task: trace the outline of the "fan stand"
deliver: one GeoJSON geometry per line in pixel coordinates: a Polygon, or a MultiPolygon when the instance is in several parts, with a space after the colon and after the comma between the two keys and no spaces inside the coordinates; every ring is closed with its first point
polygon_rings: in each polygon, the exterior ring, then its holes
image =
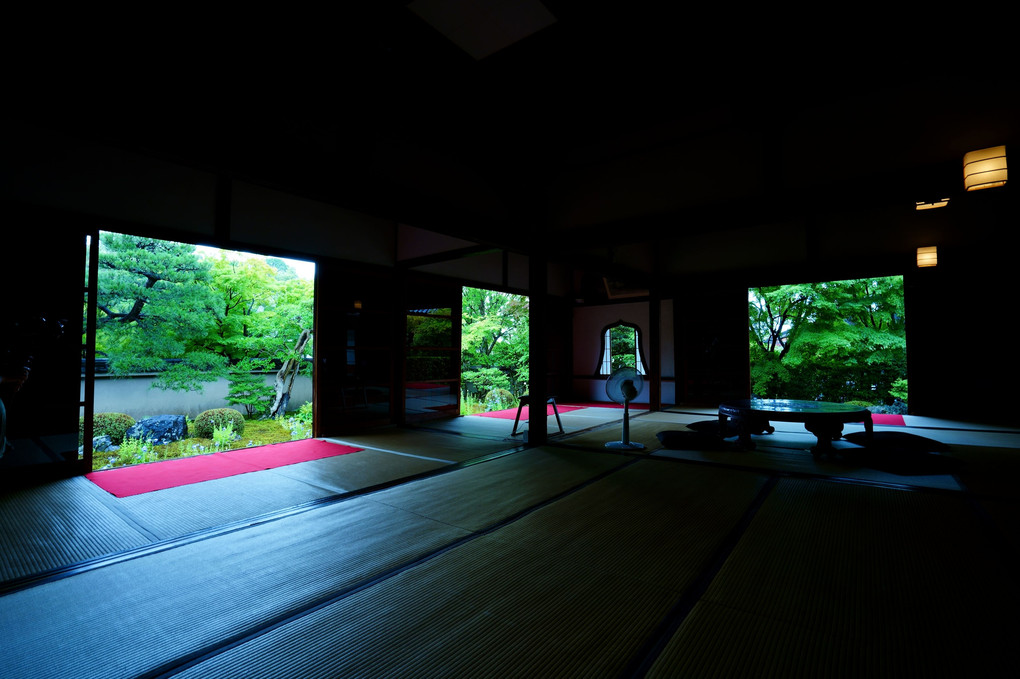
{"type": "Polygon", "coordinates": [[[605,442],[605,447],[609,449],[620,450],[642,450],[646,447],[642,444],[637,442],[630,442],[629,437],[629,400],[624,400],[624,412],[622,434],[622,439],[618,441],[605,442]]]}

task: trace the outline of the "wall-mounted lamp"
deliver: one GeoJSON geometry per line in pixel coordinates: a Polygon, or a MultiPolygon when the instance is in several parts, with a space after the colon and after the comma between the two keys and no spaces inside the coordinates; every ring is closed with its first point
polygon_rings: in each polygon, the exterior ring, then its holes
{"type": "Polygon", "coordinates": [[[944,198],[940,200],[928,202],[922,201],[917,201],[915,204],[915,210],[925,210],[944,207],[948,204],[950,198],[944,198]]]}
{"type": "Polygon", "coordinates": [[[1006,147],[1003,145],[970,152],[964,155],[964,180],[965,190],[970,191],[1000,186],[1006,184],[1007,176],[1006,147]]]}
{"type": "Polygon", "coordinates": [[[917,248],[917,252],[916,259],[918,267],[933,267],[937,265],[937,246],[930,246],[928,247],[921,247],[917,248]]]}

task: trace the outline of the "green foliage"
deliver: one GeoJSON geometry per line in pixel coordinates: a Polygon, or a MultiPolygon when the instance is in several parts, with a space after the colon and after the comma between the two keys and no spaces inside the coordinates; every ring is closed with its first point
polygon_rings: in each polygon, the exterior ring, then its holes
{"type": "Polygon", "coordinates": [[[216,325],[216,298],[209,286],[211,266],[197,255],[194,246],[155,239],[103,232],[101,236],[97,296],[97,351],[109,358],[108,369],[114,375],[138,372],[157,372],[158,387],[179,390],[201,390],[202,383],[217,379],[225,370],[226,360],[206,347],[206,339],[216,325]]]}
{"type": "Polygon", "coordinates": [[[214,426],[212,436],[214,444],[217,449],[225,449],[235,440],[240,437],[234,431],[233,422],[227,421],[221,426],[214,426]]]}
{"type": "Polygon", "coordinates": [[[407,320],[406,379],[411,382],[450,378],[456,369],[456,364],[452,362],[454,358],[448,350],[454,344],[453,325],[450,309],[435,309],[428,312],[409,314],[407,320]]]}
{"type": "Polygon", "coordinates": [[[158,459],[157,447],[150,442],[135,438],[125,438],[119,445],[118,449],[107,456],[107,467],[115,467],[152,462],[158,459]]]}
{"type": "Polygon", "coordinates": [[[462,382],[465,386],[470,385],[474,387],[473,393],[485,394],[496,388],[509,390],[511,384],[510,379],[504,371],[494,367],[480,368],[476,370],[467,370],[462,373],[462,382]]]}
{"type": "MultiPolygon", "coordinates": [[[[296,339],[303,329],[313,327],[312,282],[296,278],[292,270],[281,260],[273,258],[265,260],[252,257],[240,258],[233,253],[221,251],[211,265],[211,287],[218,300],[219,312],[215,320],[216,327],[209,345],[213,350],[235,362],[247,361],[284,361],[290,358],[296,339]]],[[[311,344],[305,346],[306,353],[311,350],[311,344]]],[[[310,366],[304,366],[306,372],[311,370],[310,366]]]]}
{"type": "MultiPolygon", "coordinates": [[[[749,292],[749,329],[752,393],[764,397],[815,399],[840,402],[855,400],[872,404],[883,402],[893,396],[894,385],[906,376],[906,350],[902,277],[890,277],[756,288],[749,292]]],[[[905,395],[905,380],[898,392],[905,395]]]]}
{"type": "Polygon", "coordinates": [[[485,410],[490,412],[493,411],[503,410],[511,407],[517,403],[517,399],[509,390],[497,388],[488,392],[484,399],[485,410]]]}
{"type": "Polygon", "coordinates": [[[303,421],[297,417],[292,416],[285,418],[277,418],[282,421],[281,424],[290,431],[291,440],[304,440],[312,437],[311,423],[303,421]]]}
{"type": "Polygon", "coordinates": [[[517,395],[526,393],[528,381],[529,335],[529,301],[526,296],[481,289],[464,287],[462,294],[461,365],[462,379],[466,390],[484,394],[494,388],[506,389],[517,395]]]}
{"type": "Polygon", "coordinates": [[[275,391],[272,385],[267,384],[262,374],[251,372],[258,367],[257,362],[246,358],[231,370],[228,378],[229,386],[226,401],[232,405],[239,405],[243,407],[248,417],[254,417],[263,416],[268,413],[275,395],[275,391]]]}
{"type": "MultiPolygon", "coordinates": [[[[262,258],[221,251],[211,259],[192,245],[105,232],[101,233],[97,296],[97,352],[106,357],[111,374],[154,373],[153,386],[161,389],[202,391],[203,384],[228,375],[228,365],[245,361],[280,364],[294,357],[297,337],[313,323],[313,283],[299,278],[286,262],[277,258],[262,258]]],[[[252,381],[236,387],[232,396],[252,414],[261,412],[267,394],[252,381]]],[[[311,364],[300,361],[300,372],[310,374],[311,364]]],[[[310,342],[302,350],[310,354],[310,342]]]]}
{"type": "Polygon", "coordinates": [[[485,405],[473,394],[468,393],[463,395],[461,399],[460,414],[463,416],[485,412],[485,405]]]}
{"type": "MultiPolygon", "coordinates": [[[[147,442],[128,439],[127,446],[121,445],[120,449],[106,453],[96,453],[93,458],[93,471],[103,469],[159,460],[174,459],[213,452],[217,450],[210,437],[197,437],[193,435],[189,438],[161,445],[153,445],[147,442]]],[[[267,445],[293,440],[293,433],[280,422],[275,419],[248,420],[245,424],[246,437],[240,438],[236,435],[219,450],[267,445]]],[[[189,431],[194,435],[194,428],[189,426],[189,431]]]]}
{"type": "Polygon", "coordinates": [[[609,332],[610,338],[610,373],[622,367],[636,368],[637,364],[637,333],[632,327],[618,325],[611,328],[609,332]]]}
{"type": "MultiPolygon", "coordinates": [[[[95,413],[93,419],[94,437],[109,436],[113,445],[119,445],[123,442],[126,431],[136,423],[135,419],[125,413],[95,413]]],[[[83,443],[84,427],[84,418],[80,418],[78,441],[79,445],[83,443]]]]}
{"type": "Polygon", "coordinates": [[[892,386],[890,389],[890,394],[895,398],[903,401],[907,401],[908,390],[907,385],[907,378],[900,378],[893,381],[892,386]]]}
{"type": "Polygon", "coordinates": [[[197,416],[194,421],[193,432],[196,437],[203,438],[212,438],[216,428],[232,424],[233,431],[240,435],[245,432],[245,421],[241,413],[231,408],[219,408],[204,411],[197,416]]]}
{"type": "Polygon", "coordinates": [[[307,425],[311,425],[313,422],[313,403],[310,401],[303,404],[297,409],[293,415],[299,421],[307,425]]]}

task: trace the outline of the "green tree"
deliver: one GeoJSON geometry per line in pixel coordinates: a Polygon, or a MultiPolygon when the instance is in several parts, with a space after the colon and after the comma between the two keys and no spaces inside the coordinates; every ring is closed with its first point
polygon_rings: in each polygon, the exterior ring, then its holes
{"type": "Polygon", "coordinates": [[[264,409],[272,416],[282,414],[287,407],[295,377],[299,374],[310,374],[312,365],[303,359],[311,350],[311,330],[313,322],[313,291],[311,282],[298,278],[286,262],[277,258],[265,259],[221,251],[212,263],[211,286],[220,301],[220,309],[215,336],[217,350],[238,366],[232,372],[232,382],[238,385],[238,398],[255,401],[251,405],[261,412],[262,387],[240,375],[242,366],[262,367],[274,364],[279,366],[274,388],[266,387],[275,393],[264,409]]]}
{"type": "Polygon", "coordinates": [[[759,396],[814,399],[819,398],[830,401],[861,400],[873,402],[884,401],[903,394],[903,380],[906,375],[906,350],[902,277],[885,277],[753,289],[749,295],[749,327],[752,391],[759,396]]]}
{"type": "Polygon", "coordinates": [[[286,373],[277,377],[277,391],[273,404],[286,404],[295,375],[312,371],[304,357],[309,352],[313,317],[313,283],[299,278],[286,262],[277,258],[266,259],[221,251],[214,256],[202,256],[194,245],[105,232],[101,234],[97,300],[97,351],[108,358],[110,373],[157,372],[153,385],[164,389],[201,391],[202,384],[230,375],[235,389],[233,397],[254,402],[242,404],[260,409],[260,398],[249,393],[257,385],[243,376],[243,367],[278,368],[286,373]]]}
{"type": "Polygon", "coordinates": [[[462,295],[462,346],[461,355],[462,377],[466,386],[473,384],[480,393],[495,386],[503,386],[491,370],[496,369],[504,372],[515,395],[519,396],[527,390],[528,376],[528,322],[529,302],[526,296],[481,289],[464,287],[462,295]],[[471,379],[477,379],[477,385],[471,379]]]}
{"type": "Polygon", "coordinates": [[[275,389],[266,383],[260,371],[266,370],[266,362],[246,358],[230,369],[227,402],[233,405],[241,405],[249,417],[263,416],[269,413],[275,394],[275,389]]]}
{"type": "Polygon", "coordinates": [[[108,369],[113,375],[134,372],[157,372],[154,384],[160,388],[179,390],[201,390],[202,383],[213,381],[226,372],[226,357],[207,347],[206,341],[218,318],[216,299],[209,286],[210,266],[197,255],[194,246],[149,238],[102,232],[99,245],[100,249],[97,296],[97,350],[108,359],[108,369]]]}

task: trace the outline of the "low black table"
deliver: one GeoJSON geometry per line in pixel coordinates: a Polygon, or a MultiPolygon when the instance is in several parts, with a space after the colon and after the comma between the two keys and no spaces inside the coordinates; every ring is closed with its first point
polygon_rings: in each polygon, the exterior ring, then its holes
{"type": "Polygon", "coordinates": [[[732,418],[737,428],[741,446],[752,449],[756,446],[751,438],[751,434],[770,433],[774,432],[771,421],[803,422],[806,429],[817,437],[818,444],[811,450],[814,455],[830,452],[832,448],[831,441],[841,438],[844,424],[850,422],[863,422],[868,438],[873,434],[873,424],[871,412],[863,407],[829,402],[782,399],[743,399],[725,402],[719,406],[720,433],[725,434],[727,419],[732,418]]]}

